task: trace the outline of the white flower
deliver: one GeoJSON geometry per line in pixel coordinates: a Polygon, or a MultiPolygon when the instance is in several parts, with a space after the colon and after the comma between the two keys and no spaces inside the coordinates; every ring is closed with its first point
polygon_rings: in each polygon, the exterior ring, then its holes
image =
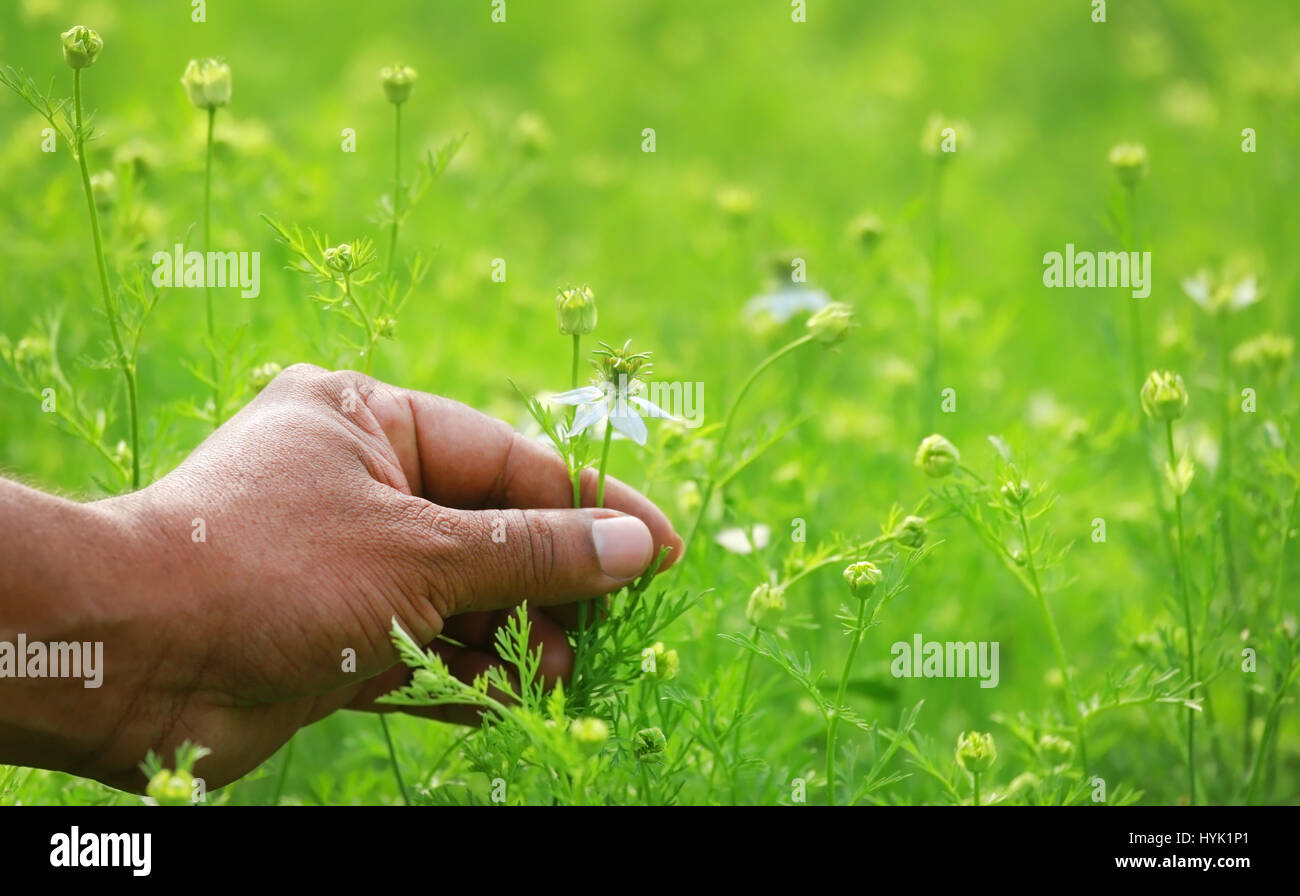
{"type": "Polygon", "coordinates": [[[717,534],[715,541],[728,551],[735,554],[746,555],[765,548],[770,542],[771,528],[764,524],[758,524],[748,530],[740,527],[727,528],[717,534]]]}
{"type": "Polygon", "coordinates": [[[815,313],[830,304],[830,298],[826,293],[818,289],[804,288],[784,288],[773,292],[757,296],[749,300],[744,307],[743,313],[746,318],[752,320],[764,315],[769,317],[778,324],[784,323],[800,312],[815,313]]]}
{"type": "Polygon", "coordinates": [[[551,396],[550,401],[563,405],[576,405],[578,409],[572,426],[568,433],[569,437],[575,437],[594,425],[603,421],[612,426],[616,431],[640,445],[645,445],[648,433],[642,416],[674,420],[673,416],[639,394],[645,386],[639,379],[622,376],[621,385],[608,381],[575,389],[551,396]]]}
{"type": "Polygon", "coordinates": [[[1213,314],[1222,311],[1238,311],[1259,301],[1260,295],[1256,276],[1252,274],[1233,280],[1226,277],[1217,277],[1202,269],[1191,277],[1184,278],[1182,285],[1184,292],[1196,303],[1213,314]]]}

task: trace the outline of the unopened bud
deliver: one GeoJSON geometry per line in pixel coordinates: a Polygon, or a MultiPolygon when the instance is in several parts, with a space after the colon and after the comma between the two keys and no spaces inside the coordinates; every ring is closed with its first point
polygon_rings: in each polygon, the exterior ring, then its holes
{"type": "Polygon", "coordinates": [[[956,760],[966,771],[976,774],[982,773],[990,768],[998,756],[994,740],[991,734],[976,732],[964,732],[959,735],[955,754],[956,760]]]}
{"type": "Polygon", "coordinates": [[[196,108],[212,109],[228,105],[231,99],[232,87],[231,71],[229,65],[221,60],[208,58],[200,60],[190,60],[183,74],[181,80],[190,101],[196,108]]]}
{"type": "Polygon", "coordinates": [[[662,761],[667,749],[667,740],[662,730],[658,727],[651,727],[637,731],[633,739],[633,748],[634,754],[638,761],[650,763],[657,763],[662,761]]]}
{"type": "Polygon", "coordinates": [[[103,42],[97,32],[82,25],[76,25],[61,34],[62,49],[65,61],[72,69],[83,69],[92,65],[103,48],[103,42]]]}
{"type": "Polygon", "coordinates": [[[389,102],[395,105],[399,105],[405,102],[411,94],[414,84],[418,77],[417,73],[413,68],[403,65],[394,65],[381,69],[380,74],[381,80],[385,94],[389,102]]]}
{"type": "Polygon", "coordinates": [[[1152,371],[1142,386],[1140,393],[1141,404],[1145,413],[1154,420],[1169,421],[1182,417],[1190,399],[1181,376],[1171,371],[1152,371]]]}
{"type": "Polygon", "coordinates": [[[559,332],[564,335],[588,335],[594,330],[597,322],[597,309],[594,299],[594,292],[586,285],[577,287],[571,287],[561,290],[557,295],[556,300],[559,332]]]}
{"type": "Polygon", "coordinates": [[[936,478],[944,477],[952,473],[960,458],[959,452],[952,443],[940,434],[933,434],[924,438],[919,445],[914,458],[914,464],[929,476],[936,478]]]}
{"type": "Polygon", "coordinates": [[[883,573],[877,565],[870,561],[863,560],[852,564],[845,568],[843,575],[846,583],[853,594],[861,600],[866,600],[883,578],[883,573]]]}
{"type": "Polygon", "coordinates": [[[766,583],[758,585],[751,593],[746,608],[746,619],[753,625],[760,629],[769,630],[776,626],[786,610],[783,588],[766,583]]]}

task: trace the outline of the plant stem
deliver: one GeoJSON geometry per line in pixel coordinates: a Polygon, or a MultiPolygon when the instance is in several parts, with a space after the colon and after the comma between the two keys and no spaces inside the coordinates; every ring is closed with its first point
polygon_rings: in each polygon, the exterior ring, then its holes
{"type": "Polygon", "coordinates": [[[972,773],[973,785],[973,805],[978,807],[981,803],[980,788],[980,775],[977,771],[972,773]]]}
{"type": "Polygon", "coordinates": [[[826,763],[828,804],[832,806],[836,805],[835,780],[835,737],[849,678],[856,653],[864,634],[863,630],[866,623],[868,600],[861,600],[856,626],[848,654],[842,671],[832,712],[827,724],[826,763]]]}
{"type": "Polygon", "coordinates": [[[607,419],[599,471],[598,485],[596,507],[603,507],[607,463],[613,434],[613,426],[607,419]]]}
{"type": "Polygon", "coordinates": [[[932,178],[932,230],[930,291],[926,308],[925,335],[928,351],[923,387],[926,393],[921,397],[921,418],[923,431],[929,433],[933,427],[933,403],[938,387],[940,357],[939,334],[939,298],[942,285],[941,265],[942,261],[942,183],[945,164],[941,155],[935,162],[932,178]]]}
{"type": "MultiPolygon", "coordinates": [[[[735,717],[732,723],[733,745],[733,757],[739,754],[741,733],[741,722],[747,701],[749,688],[756,652],[748,649],[742,676],[742,682],[735,717]]],[[[732,800],[733,804],[737,802],[737,796],[736,777],[734,773],[735,764],[733,764],[732,787],[732,800]]],[[[759,627],[754,625],[751,634],[751,639],[756,643],[759,635],[759,627]]]]}
{"type": "MultiPolygon", "coordinates": [[[[1195,697],[1196,665],[1195,638],[1186,569],[1185,542],[1182,496],[1175,488],[1175,513],[1177,532],[1177,575],[1186,631],[1188,672],[1192,685],[1188,699],[1195,697]]],[[[1187,713],[1187,741],[1189,804],[1196,805],[1195,750],[1195,710],[1188,706],[1187,713]]],[[[1166,438],[1170,467],[1174,468],[1176,464],[1172,421],[1166,420],[1166,438]]]]}
{"type": "MultiPolygon", "coordinates": [[[[571,389],[577,389],[578,385],[581,335],[574,331],[572,340],[571,389]]],[[[575,457],[571,475],[573,492],[573,506],[577,508],[581,507],[581,490],[580,486],[581,474],[581,469],[575,457]]],[[[576,418],[577,409],[575,407],[570,410],[570,423],[576,418]]]]}
{"type": "MultiPolygon", "coordinates": [[[[1139,300],[1130,297],[1130,317],[1131,353],[1134,369],[1134,383],[1141,384],[1146,370],[1142,348],[1142,320],[1139,300]]],[[[1124,205],[1123,238],[1125,251],[1134,251],[1136,238],[1136,186],[1128,184],[1123,187],[1124,205]]]]}
{"type": "Polygon", "coordinates": [[[1269,747],[1277,726],[1281,708],[1288,689],[1287,684],[1290,680],[1295,657],[1291,655],[1288,659],[1287,667],[1281,679],[1283,686],[1279,688],[1266,715],[1265,727],[1251,766],[1245,800],[1247,806],[1253,802],[1260,780],[1260,776],[1265,764],[1265,758],[1269,752],[1269,747]]]}
{"type": "MultiPolygon", "coordinates": [[[[715,458],[725,457],[725,447],[741,403],[754,383],[765,370],[786,355],[813,340],[812,334],[805,334],[774,352],[757,365],[742,385],[727,413],[722,431],[715,450],[715,458]]],[[[711,474],[703,492],[700,506],[684,544],[684,552],[690,549],[707,510],[717,483],[717,476],[711,474]]]]}
{"type": "MultiPolygon", "coordinates": [[[[216,342],[214,310],[210,283],[205,275],[204,286],[206,313],[206,321],[210,355],[214,407],[213,412],[214,429],[221,424],[223,412],[222,399],[216,342]]],[[[209,107],[207,121],[204,206],[204,252],[212,252],[211,225],[211,194],[214,126],[216,107],[209,107]]]]}
{"type": "Polygon", "coordinates": [[[390,760],[397,783],[405,805],[410,807],[411,803],[400,769],[394,744],[385,715],[380,714],[379,719],[386,743],[390,760]]]}
{"type": "Polygon", "coordinates": [[[1025,544],[1025,558],[1033,593],[1040,606],[1062,677],[1069,710],[1074,721],[1080,749],[1080,763],[1085,777],[1088,771],[1088,759],[1085,724],[1085,720],[1079,706],[1064,647],[1052,613],[1044,594],[1038,577],[1030,533],[1023,506],[1017,510],[1021,532],[1025,544]]]}
{"type": "Polygon", "coordinates": [[[377,341],[372,324],[369,317],[353,293],[348,272],[342,272],[342,292],[346,299],[356,310],[362,321],[366,337],[366,347],[363,353],[363,372],[369,375],[371,367],[371,361],[377,341]]]}
{"type": "Polygon", "coordinates": [[[82,69],[74,69],[75,152],[79,165],[83,189],[87,204],[103,304],[117,355],[116,362],[125,379],[130,427],[132,466],[132,489],[138,489],[140,485],[140,455],[136,381],[133,359],[127,356],[120,333],[110,287],[100,225],[85,155],[81,79],[82,69]]]}
{"type": "Polygon", "coordinates": [[[401,181],[400,170],[401,124],[401,104],[394,104],[394,118],[395,126],[394,149],[393,219],[391,224],[390,247],[388,257],[387,274],[391,276],[395,263],[399,226],[401,181]]]}
{"type": "Polygon", "coordinates": [[[293,757],[295,739],[292,736],[287,743],[285,748],[284,755],[281,765],[271,805],[279,806],[287,778],[287,774],[293,757]]]}

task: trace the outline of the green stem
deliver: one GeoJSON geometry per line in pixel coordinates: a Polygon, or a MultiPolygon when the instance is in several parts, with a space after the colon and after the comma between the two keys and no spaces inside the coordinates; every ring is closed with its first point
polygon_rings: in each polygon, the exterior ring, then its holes
{"type": "Polygon", "coordinates": [[[607,419],[599,471],[598,485],[596,507],[603,507],[603,502],[608,459],[613,432],[612,424],[607,419]]]}
{"type": "MultiPolygon", "coordinates": [[[[214,308],[211,291],[211,285],[205,276],[204,281],[207,332],[209,345],[213,394],[213,414],[214,428],[222,423],[223,409],[216,341],[214,308]]],[[[216,106],[208,108],[206,147],[204,207],[204,252],[212,252],[211,223],[211,196],[214,124],[216,111],[216,106]]]]}
{"type": "Polygon", "coordinates": [[[81,80],[82,69],[74,69],[75,151],[79,165],[83,189],[87,204],[103,304],[117,355],[116,362],[125,379],[130,427],[132,466],[132,489],[140,488],[140,454],[136,380],[133,358],[128,358],[119,330],[115,307],[111,293],[100,225],[85,155],[83,123],[83,110],[81,80]]]}
{"type": "MultiPolygon", "coordinates": [[[[1188,672],[1192,685],[1189,695],[1189,700],[1195,697],[1196,669],[1196,649],[1188,581],[1186,572],[1185,539],[1182,497],[1176,490],[1174,496],[1177,539],[1177,575],[1186,631],[1188,672]]],[[[1196,805],[1195,748],[1195,710],[1188,706],[1187,713],[1187,747],[1189,804],[1196,805]]],[[[1166,420],[1166,438],[1170,468],[1176,467],[1172,421],[1166,420]]]]}
{"type": "Polygon", "coordinates": [[[847,687],[855,656],[864,634],[863,630],[866,623],[868,600],[861,600],[855,631],[842,672],[837,690],[835,703],[827,723],[826,766],[828,804],[832,806],[836,805],[835,780],[835,737],[847,687]]]}
{"type": "Polygon", "coordinates": [[[279,805],[287,778],[287,774],[293,757],[295,739],[291,737],[285,746],[284,757],[281,764],[271,805],[279,805]]]}
{"type": "MultiPolygon", "coordinates": [[[[741,403],[754,383],[763,372],[786,355],[813,340],[811,333],[796,339],[774,352],[756,366],[742,385],[726,416],[723,428],[715,449],[715,458],[725,457],[725,447],[741,403]]],[[[685,542],[684,552],[691,547],[708,507],[717,483],[717,476],[711,474],[703,492],[700,506],[685,542]]]]}
{"type": "Polygon", "coordinates": [[[1251,767],[1245,801],[1247,805],[1252,804],[1260,781],[1261,772],[1265,766],[1265,758],[1269,752],[1269,747],[1278,723],[1281,708],[1288,689],[1286,683],[1290,681],[1291,671],[1294,664],[1294,657],[1290,656],[1282,680],[1283,685],[1274,697],[1266,716],[1265,727],[1251,767]]]}
{"type": "Polygon", "coordinates": [[[977,771],[972,773],[973,785],[973,805],[978,807],[981,803],[980,786],[980,775],[977,771]]]}
{"type": "Polygon", "coordinates": [[[353,293],[348,272],[342,272],[342,291],[346,301],[354,307],[362,321],[366,339],[366,347],[363,353],[363,372],[369,375],[371,367],[371,361],[377,341],[372,324],[368,315],[353,293]]]}
{"type": "Polygon", "coordinates": [[[411,802],[401,773],[394,744],[386,718],[383,714],[379,714],[379,719],[386,743],[391,765],[401,794],[405,805],[410,806],[411,802]]]}
{"type": "MultiPolygon", "coordinates": [[[[732,723],[733,745],[733,759],[738,757],[740,745],[742,718],[746,708],[749,688],[756,651],[748,649],[742,677],[742,683],[735,716],[732,723]]],[[[732,788],[732,800],[734,805],[737,801],[737,779],[734,772],[739,763],[733,761],[732,788]]],[[[760,628],[755,624],[751,633],[751,640],[757,642],[760,628]]]]}
{"type": "MultiPolygon", "coordinates": [[[[572,340],[571,389],[577,389],[578,385],[581,335],[574,331],[572,340]]],[[[581,468],[576,458],[571,472],[573,495],[573,506],[577,508],[581,507],[581,468]]],[[[570,409],[570,423],[576,417],[577,407],[570,409]]]]}
{"type": "Polygon", "coordinates": [[[923,386],[926,394],[922,396],[921,418],[923,431],[929,433],[933,427],[933,405],[938,386],[940,358],[939,309],[939,299],[942,286],[942,188],[944,161],[942,154],[935,162],[932,179],[932,230],[930,291],[926,308],[925,336],[928,352],[923,386]]]}
{"type": "Polygon", "coordinates": [[[1061,675],[1070,714],[1075,724],[1076,734],[1079,740],[1081,769],[1086,777],[1088,770],[1088,756],[1084,715],[1079,706],[1064,647],[1052,613],[1044,594],[1038,577],[1028,522],[1022,506],[1018,511],[1019,524],[1025,545],[1025,559],[1033,592],[1043,615],[1061,675]]]}
{"type": "Polygon", "coordinates": [[[393,217],[390,236],[390,250],[388,256],[387,274],[391,276],[395,263],[399,226],[401,181],[400,170],[401,122],[401,104],[394,104],[395,135],[394,140],[394,175],[393,198],[393,217]]]}

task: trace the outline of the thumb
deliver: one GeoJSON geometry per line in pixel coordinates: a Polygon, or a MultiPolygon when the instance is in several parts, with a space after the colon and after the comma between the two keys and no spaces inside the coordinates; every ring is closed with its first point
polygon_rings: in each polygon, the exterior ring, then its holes
{"type": "Polygon", "coordinates": [[[515,509],[463,511],[434,506],[433,525],[426,530],[421,561],[440,608],[447,615],[512,607],[524,600],[539,606],[562,604],[613,592],[643,573],[652,561],[653,540],[648,526],[637,517],[606,509],[515,509]]]}

